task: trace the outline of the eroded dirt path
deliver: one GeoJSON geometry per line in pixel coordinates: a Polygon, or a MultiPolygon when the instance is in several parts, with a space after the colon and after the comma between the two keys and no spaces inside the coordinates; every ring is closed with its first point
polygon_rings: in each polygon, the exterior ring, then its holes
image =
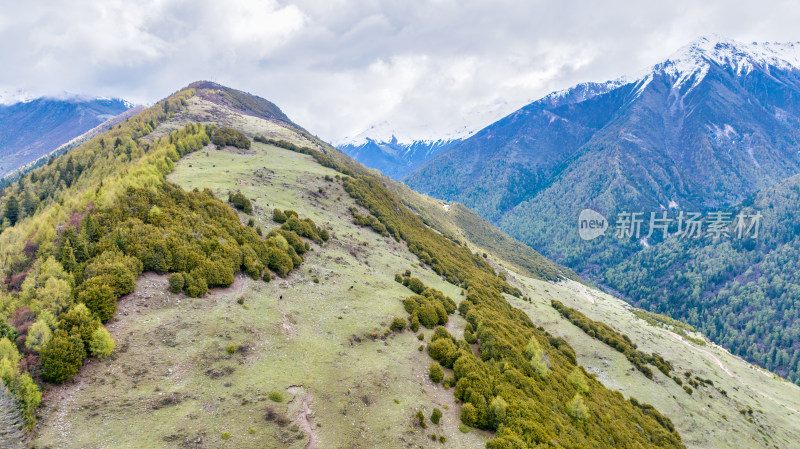
{"type": "Polygon", "coordinates": [[[304,449],[318,449],[319,445],[318,437],[315,431],[315,427],[311,421],[311,416],[313,412],[310,405],[313,400],[313,396],[309,390],[305,390],[302,386],[290,386],[286,391],[295,396],[290,403],[297,401],[302,396],[294,421],[307,436],[309,440],[304,449]]]}
{"type": "MultiPolygon", "coordinates": [[[[710,360],[712,361],[727,374],[738,381],[740,383],[744,385],[743,380],[733,373],[712,353],[702,348],[692,345],[679,335],[669,332],[672,336],[686,345],[706,356],[710,360]]],[[[800,414],[800,411],[786,404],[779,401],[772,396],[762,391],[757,391],[759,395],[766,398],[779,405],[796,414],[800,414]]]]}
{"type": "Polygon", "coordinates": [[[741,379],[730,371],[727,368],[717,357],[710,352],[704,349],[692,345],[688,342],[681,336],[674,333],[670,332],[670,335],[679,341],[693,349],[705,355],[708,359],[712,361],[727,374],[741,382],[741,379]]]}

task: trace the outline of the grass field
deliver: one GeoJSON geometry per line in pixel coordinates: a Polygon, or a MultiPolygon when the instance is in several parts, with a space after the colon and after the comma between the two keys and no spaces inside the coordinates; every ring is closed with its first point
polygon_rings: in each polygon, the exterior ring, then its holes
{"type": "Polygon", "coordinates": [[[703,448],[726,448],[737,447],[788,448],[797,447],[800,435],[800,387],[775,377],[710,343],[702,346],[683,340],[675,333],[666,328],[649,324],[635,315],[627,304],[614,297],[572,281],[552,284],[516,275],[517,280],[532,299],[532,304],[508,296],[509,302],[527,312],[535,322],[555,335],[564,337],[576,351],[579,363],[608,387],[653,405],[661,412],[670,417],[688,447],[703,448]],[[714,385],[697,388],[691,396],[671,379],[654,369],[654,380],[649,380],[631,365],[622,354],[601,342],[588,337],[584,332],[562,317],[550,304],[552,298],[580,311],[592,319],[604,322],[630,337],[640,350],[659,353],[674,365],[673,373],[685,379],[684,373],[690,371],[691,375],[712,380],[714,385]]]}
{"type": "Polygon", "coordinates": [[[293,209],[331,231],[333,238],[323,246],[314,245],[301,268],[288,277],[267,283],[239,277],[233,286],[198,299],[167,293],[165,277],[150,274],[141,277],[135,294],[121,300],[116,320],[108,327],[119,345],[111,360],[91,362],[74,382],[48,391],[50,409],[45,409],[37,443],[41,447],[178,447],[354,447],[427,447],[433,444],[429,435],[446,436],[445,447],[482,447],[488,434],[477,431],[460,433],[452,393],[427,380],[428,355],[417,350],[420,343],[410,330],[382,338],[393,316],[406,316],[400,300],[411,293],[393,280],[394,273],[410,269],[425,282],[459,300],[461,290],[415,264],[416,259],[399,243],[353,225],[347,208],[354,205],[339,183],[325,181],[323,177],[336,173],[320,166],[308,156],[256,143],[251,150],[200,151],[180,161],[170,180],[187,189],[208,187],[224,198],[229,189],[238,189],[254,200],[256,224],[267,230],[276,225],[271,221],[271,208],[293,209]],[[421,408],[428,417],[435,406],[446,412],[440,424],[423,429],[413,426],[412,415],[421,408]],[[285,400],[277,404],[268,398],[271,392],[278,391],[285,400]]]}

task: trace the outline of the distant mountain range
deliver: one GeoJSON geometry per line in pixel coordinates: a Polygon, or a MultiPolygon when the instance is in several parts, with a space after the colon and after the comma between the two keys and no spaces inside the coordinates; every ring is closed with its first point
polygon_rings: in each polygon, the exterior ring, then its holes
{"type": "Polygon", "coordinates": [[[337,146],[340,150],[368,167],[377,169],[391,178],[397,180],[401,179],[411,172],[442,151],[461,140],[437,140],[433,141],[423,140],[416,140],[409,143],[400,143],[393,134],[389,141],[380,141],[369,138],[359,145],[349,144],[337,146]]]}
{"type": "Polygon", "coordinates": [[[800,383],[800,347],[796,344],[800,329],[798,320],[800,281],[789,264],[796,245],[797,227],[774,227],[786,220],[796,223],[796,181],[788,178],[800,172],[800,43],[745,43],[713,36],[697,39],[663,61],[635,75],[600,83],[585,83],[549,95],[522,108],[465,139],[450,145],[403,179],[410,187],[435,197],[463,203],[505,231],[549,257],[618,292],[633,303],[690,322],[736,353],[800,383]],[[703,240],[690,244],[671,238],[616,239],[612,235],[620,212],[641,211],[647,221],[651,212],[706,212],[722,209],[734,214],[755,204],[765,208],[765,226],[780,229],[751,242],[710,243],[703,240]],[[587,207],[608,218],[612,228],[604,237],[588,242],[580,238],[577,225],[579,213],[587,207]]]}
{"type": "Polygon", "coordinates": [[[43,97],[33,98],[20,91],[0,93],[0,178],[36,160],[109,119],[129,110],[133,105],[121,99],[100,98],[80,96],[43,97]]]}
{"type": "Polygon", "coordinates": [[[493,103],[474,108],[463,114],[445,120],[441,123],[428,123],[411,127],[398,127],[386,121],[372,125],[366,130],[354,136],[335,141],[334,145],[346,154],[368,167],[376,169],[395,180],[399,180],[444,150],[469,137],[512,111],[515,107],[505,101],[498,100],[493,103]]]}
{"type": "MultiPolygon", "coordinates": [[[[800,72],[797,68],[800,44],[742,44],[732,41],[701,38],[642,74],[602,83],[587,83],[549,95],[521,109],[449,148],[406,178],[410,186],[442,198],[462,202],[509,230],[534,217],[569,218],[568,231],[581,208],[591,206],[606,214],[627,206],[658,208],[674,202],[685,208],[710,208],[736,203],[759,189],[773,184],[800,171],[800,72]]],[[[554,231],[549,229],[538,232],[517,232],[527,242],[546,249],[554,231]]]]}

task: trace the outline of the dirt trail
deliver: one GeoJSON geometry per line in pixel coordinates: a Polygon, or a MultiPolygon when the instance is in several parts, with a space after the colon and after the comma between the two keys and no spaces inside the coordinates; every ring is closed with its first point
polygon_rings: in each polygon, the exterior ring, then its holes
{"type": "Polygon", "coordinates": [[[294,338],[296,333],[290,321],[286,312],[281,308],[280,311],[282,315],[282,326],[287,335],[290,340],[294,338]]]}
{"type": "Polygon", "coordinates": [[[595,304],[595,300],[594,299],[588,292],[584,287],[584,286],[578,283],[577,284],[578,288],[583,294],[590,302],[590,303],[595,304]]]}
{"type": "MultiPolygon", "coordinates": [[[[743,385],[745,385],[744,381],[736,375],[727,369],[727,368],[717,357],[707,350],[692,345],[679,335],[669,332],[673,337],[688,346],[701,353],[714,362],[727,374],[743,385]]],[[[796,414],[800,414],[800,411],[781,402],[772,396],[760,390],[756,390],[758,394],[764,397],[796,414]]]]}
{"type": "MultiPolygon", "coordinates": [[[[314,398],[310,391],[306,391],[299,406],[299,410],[294,420],[295,422],[309,438],[309,440],[304,449],[317,449],[319,445],[318,437],[314,429],[314,426],[311,421],[312,409],[311,411],[310,404],[314,398]]],[[[292,386],[286,389],[291,394],[296,395],[304,391],[303,387],[297,386],[292,386]]],[[[297,400],[299,396],[297,396],[290,402],[293,402],[297,400]]]]}
{"type": "Polygon", "coordinates": [[[679,335],[674,333],[670,332],[670,335],[684,344],[697,351],[703,354],[708,358],[717,364],[725,373],[741,382],[742,382],[740,378],[727,369],[727,367],[714,355],[710,352],[706,350],[692,345],[679,335]]]}

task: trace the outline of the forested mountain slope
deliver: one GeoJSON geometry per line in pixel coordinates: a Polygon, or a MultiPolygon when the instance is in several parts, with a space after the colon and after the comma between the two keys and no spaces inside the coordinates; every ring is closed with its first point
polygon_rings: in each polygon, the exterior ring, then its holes
{"type": "Polygon", "coordinates": [[[640,74],[603,83],[586,83],[547,96],[525,107],[445,151],[405,179],[412,188],[445,200],[462,202],[501,229],[549,257],[640,306],[689,322],[735,353],[800,383],[796,322],[800,319],[792,261],[795,246],[796,202],[790,190],[752,207],[752,197],[767,195],[771,188],[786,190],[794,181],[786,180],[800,172],[800,46],[794,43],[744,43],[714,37],[698,39],[640,74]],[[721,212],[729,215],[728,230],[735,235],[736,216],[744,211],[766,217],[759,237],[747,242],[734,238],[715,241],[707,236],[710,214],[721,212]],[[703,239],[664,239],[659,231],[648,236],[650,220],[667,212],[672,235],[678,232],[679,217],[697,212],[704,215],[703,239]],[[586,208],[605,216],[609,228],[603,237],[584,242],[578,231],[578,216],[586,208]],[[642,232],[634,238],[616,237],[624,213],[641,213],[642,232]]]}

